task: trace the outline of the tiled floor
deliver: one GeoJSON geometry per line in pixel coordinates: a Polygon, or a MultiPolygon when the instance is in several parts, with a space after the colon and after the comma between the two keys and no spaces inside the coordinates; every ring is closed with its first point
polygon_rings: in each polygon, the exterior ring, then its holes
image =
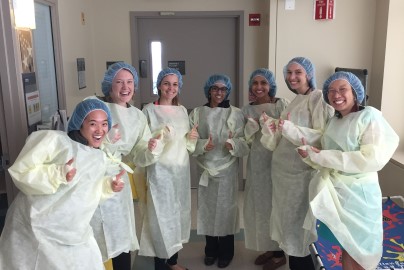
{"type": "MultiPolygon", "coordinates": [[[[189,268],[189,270],[211,270],[220,269],[216,265],[210,266],[205,266],[203,262],[205,241],[203,236],[196,235],[196,216],[197,194],[197,190],[193,189],[192,192],[192,220],[191,224],[192,228],[190,242],[184,245],[184,248],[179,253],[179,258],[178,263],[189,268]]],[[[263,267],[254,265],[254,259],[261,253],[259,252],[249,250],[244,247],[243,229],[239,234],[235,236],[236,241],[235,244],[235,257],[229,266],[224,269],[235,270],[259,270],[263,267]]],[[[153,265],[153,258],[139,256],[135,256],[134,261],[133,270],[154,270],[153,265]]],[[[240,192],[239,199],[240,213],[242,217],[242,202],[243,192],[240,192]]],[[[277,269],[281,270],[287,270],[288,268],[286,265],[277,269]]],[[[240,227],[243,228],[242,218],[241,219],[240,227]]]]}

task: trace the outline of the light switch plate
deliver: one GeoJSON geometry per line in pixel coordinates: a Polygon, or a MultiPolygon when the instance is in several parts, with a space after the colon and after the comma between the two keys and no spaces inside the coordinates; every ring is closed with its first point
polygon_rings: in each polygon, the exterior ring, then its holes
{"type": "Polygon", "coordinates": [[[295,0],[285,0],[285,10],[294,10],[295,8],[295,0]]]}

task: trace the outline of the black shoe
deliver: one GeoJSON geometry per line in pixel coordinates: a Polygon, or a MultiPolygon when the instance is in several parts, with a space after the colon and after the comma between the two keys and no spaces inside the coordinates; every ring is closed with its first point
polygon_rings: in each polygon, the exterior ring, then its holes
{"type": "Polygon", "coordinates": [[[230,260],[228,259],[219,259],[218,262],[218,264],[217,264],[219,268],[226,268],[231,262],[231,258],[230,260]]]}
{"type": "Polygon", "coordinates": [[[205,256],[204,261],[205,265],[208,266],[213,265],[215,263],[216,259],[215,257],[211,257],[205,256]]]}

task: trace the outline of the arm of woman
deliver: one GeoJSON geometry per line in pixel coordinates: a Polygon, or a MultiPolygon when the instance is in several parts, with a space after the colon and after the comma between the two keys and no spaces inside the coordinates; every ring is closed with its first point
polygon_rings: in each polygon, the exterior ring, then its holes
{"type": "Polygon", "coordinates": [[[282,135],[292,143],[297,146],[301,146],[302,138],[306,139],[308,144],[317,147],[321,147],[321,138],[327,124],[329,120],[334,114],[334,109],[323,100],[322,93],[320,90],[316,90],[311,93],[308,99],[307,108],[309,112],[310,117],[309,121],[310,127],[303,126],[299,126],[289,119],[289,118],[293,119],[298,112],[292,112],[288,119],[283,120],[281,127],[282,135]]]}
{"type": "Polygon", "coordinates": [[[147,119],[147,112],[143,111],[146,115],[142,115],[138,120],[140,124],[138,126],[142,128],[142,131],[138,141],[135,144],[132,149],[130,154],[132,158],[133,163],[137,166],[144,167],[148,166],[156,162],[159,158],[162,153],[164,146],[163,142],[159,136],[153,137],[148,124],[147,119]]]}
{"type": "MultiPolygon", "coordinates": [[[[198,131],[198,139],[194,140],[187,145],[187,147],[192,149],[192,155],[195,156],[203,155],[203,154],[208,151],[204,148],[209,144],[210,138],[211,137],[204,139],[206,138],[201,138],[201,137],[198,131]]],[[[191,127],[199,126],[199,108],[195,108],[189,115],[189,122],[191,127]]]]}
{"type": "Polygon", "coordinates": [[[358,150],[351,151],[329,150],[323,150],[318,153],[308,150],[309,159],[321,166],[349,173],[354,173],[375,172],[381,170],[391,158],[398,145],[399,137],[377,110],[373,109],[370,117],[365,118],[363,122],[357,125],[357,128],[362,129],[358,143],[358,150]]]}
{"type": "Polygon", "coordinates": [[[16,186],[24,193],[30,195],[38,195],[51,194],[55,193],[61,184],[68,185],[67,177],[70,167],[65,165],[74,157],[73,151],[72,142],[65,133],[54,131],[38,131],[31,134],[28,138],[22,150],[14,163],[9,169],[10,174],[16,186]]]}
{"type": "Polygon", "coordinates": [[[233,156],[238,157],[242,157],[248,155],[250,149],[245,139],[244,134],[244,127],[245,129],[244,120],[244,116],[239,108],[231,106],[231,112],[228,119],[227,123],[229,128],[229,137],[226,142],[226,147],[233,156]]]}

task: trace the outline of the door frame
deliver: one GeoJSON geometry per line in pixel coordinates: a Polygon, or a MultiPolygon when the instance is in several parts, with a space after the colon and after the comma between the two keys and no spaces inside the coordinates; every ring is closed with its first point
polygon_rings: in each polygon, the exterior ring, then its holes
{"type": "MultiPolygon", "coordinates": [[[[21,74],[21,61],[18,46],[18,39],[14,27],[13,18],[10,13],[11,10],[10,1],[0,1],[0,37],[0,62],[6,64],[0,66],[0,74],[1,80],[0,91],[0,133],[2,144],[2,153],[8,158],[8,164],[12,164],[16,159],[24,144],[28,133],[28,128],[25,110],[20,109],[25,108],[25,104],[21,74]]],[[[18,190],[13,183],[10,175],[7,170],[8,166],[5,166],[5,176],[7,197],[9,206],[17,194],[18,190]]]]}
{"type": "MultiPolygon", "coordinates": [[[[5,173],[6,189],[8,202],[9,206],[19,191],[13,183],[10,175],[7,170],[10,164],[13,164],[24,145],[28,134],[28,124],[26,113],[25,97],[23,88],[22,77],[21,57],[19,47],[19,40],[15,29],[11,1],[0,1],[0,41],[0,63],[6,63],[0,66],[0,137],[2,144],[2,153],[7,157],[8,163],[5,167],[5,173]]],[[[66,109],[66,102],[62,64],[61,41],[60,37],[57,0],[35,0],[36,2],[48,5],[51,11],[52,25],[52,32],[53,36],[56,77],[58,89],[58,104],[60,109],[66,109]]]]}
{"type": "MultiPolygon", "coordinates": [[[[243,91],[239,91],[243,88],[243,83],[244,65],[243,61],[244,57],[244,11],[201,11],[203,12],[195,11],[181,11],[159,12],[155,11],[151,12],[142,12],[132,11],[130,14],[130,23],[131,45],[132,64],[138,71],[139,69],[138,63],[140,59],[138,53],[139,49],[137,40],[138,34],[138,20],[143,19],[150,18],[150,19],[163,17],[167,19],[172,18],[178,19],[179,18],[213,18],[211,17],[220,18],[236,18],[236,37],[238,41],[236,45],[236,50],[237,56],[236,60],[237,80],[233,87],[237,90],[236,100],[235,102],[236,106],[240,106],[241,102],[243,99],[243,91]]],[[[140,108],[140,100],[135,100],[135,105],[140,108]]]]}
{"type": "Polygon", "coordinates": [[[49,6],[51,14],[51,18],[53,43],[54,56],[55,72],[57,89],[58,105],[59,109],[66,110],[66,99],[64,83],[64,77],[62,55],[60,28],[59,19],[58,8],[58,4],[57,0],[33,0],[37,3],[41,3],[41,4],[49,6]]]}

